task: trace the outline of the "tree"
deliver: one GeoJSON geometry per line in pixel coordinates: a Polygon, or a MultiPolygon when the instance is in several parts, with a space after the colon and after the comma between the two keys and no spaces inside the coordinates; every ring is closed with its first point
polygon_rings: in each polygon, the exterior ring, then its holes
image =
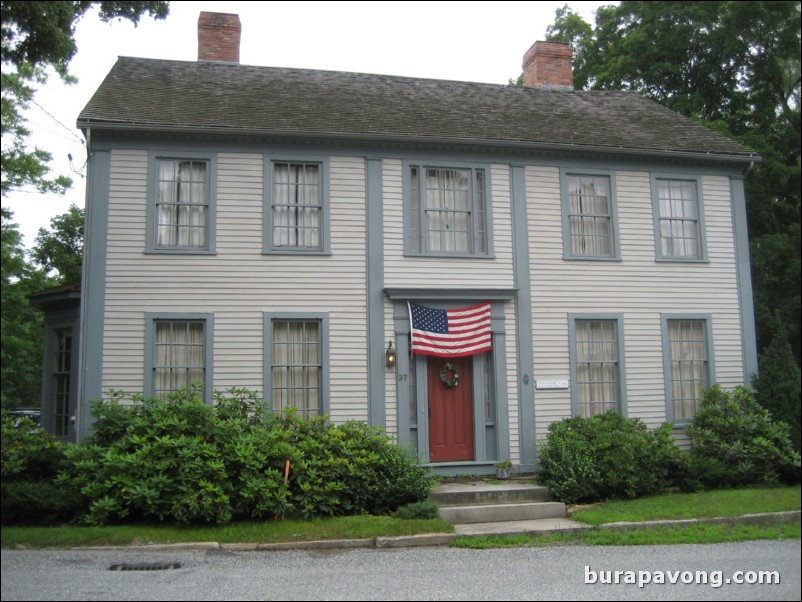
{"type": "Polygon", "coordinates": [[[45,84],[50,67],[66,82],[75,81],[68,73],[68,64],[77,51],[74,36],[76,22],[91,8],[98,6],[100,19],[107,22],[116,18],[127,19],[136,24],[144,13],[156,18],[166,18],[169,2],[129,2],[57,1],[53,2],[3,1],[0,5],[2,44],[2,178],[0,182],[0,191],[4,197],[11,191],[29,185],[42,192],[64,193],[71,184],[71,180],[64,176],[51,176],[48,164],[52,156],[44,149],[29,149],[25,141],[30,133],[26,126],[22,113],[34,97],[36,86],[45,84]]]}
{"type": "Polygon", "coordinates": [[[2,386],[2,406],[6,407],[39,405],[41,380],[42,332],[43,319],[40,311],[30,305],[27,295],[42,289],[47,283],[42,272],[34,270],[27,262],[17,225],[11,221],[13,215],[6,209],[2,207],[2,280],[0,310],[0,375],[2,386]]]}
{"type": "Polygon", "coordinates": [[[82,257],[84,238],[84,210],[72,204],[68,212],[52,219],[50,223],[53,231],[48,231],[43,228],[39,230],[31,256],[45,271],[49,277],[54,278],[61,284],[74,283],[81,283],[82,257]]]}
{"type": "Polygon", "coordinates": [[[548,29],[548,40],[570,43],[574,50],[574,84],[580,88],[637,92],[737,140],[761,154],[763,160],[750,171],[746,181],[748,221],[755,297],[758,350],[762,353],[778,333],[778,324],[784,324],[797,366],[800,362],[800,124],[800,2],[776,1],[732,2],[622,1],[620,5],[598,8],[595,27],[590,26],[566,6],[556,12],[556,20],[548,29]]]}

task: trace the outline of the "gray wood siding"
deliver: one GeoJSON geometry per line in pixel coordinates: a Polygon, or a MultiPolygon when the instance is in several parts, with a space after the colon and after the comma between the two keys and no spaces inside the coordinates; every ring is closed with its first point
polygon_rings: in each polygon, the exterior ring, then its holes
{"type": "Polygon", "coordinates": [[[402,160],[384,160],[384,224],[385,282],[386,287],[414,287],[439,289],[478,288],[510,288],[513,284],[509,165],[493,165],[490,170],[491,182],[493,258],[437,257],[404,257],[404,203],[402,181],[402,160]]]}
{"type": "MultiPolygon", "coordinates": [[[[526,169],[527,218],[530,235],[534,360],[534,379],[570,379],[568,313],[623,313],[626,380],[626,411],[630,417],[638,417],[654,427],[666,418],[661,331],[661,313],[699,313],[711,315],[716,380],[727,387],[743,383],[743,362],[729,182],[726,177],[704,177],[702,189],[709,263],[656,262],[649,173],[642,171],[616,171],[616,178],[621,261],[564,260],[562,232],[559,169],[533,166],[526,169]]],[[[545,436],[549,423],[571,415],[570,390],[536,390],[536,424],[538,437],[545,436]]]]}
{"type": "Polygon", "coordinates": [[[145,254],[147,191],[147,151],[113,151],[112,156],[106,301],[107,319],[104,342],[103,387],[139,392],[143,387],[144,312],[205,312],[214,314],[214,388],[220,390],[237,386],[263,391],[263,311],[328,313],[329,325],[331,415],[333,420],[367,419],[366,334],[366,272],[365,175],[364,160],[356,158],[330,158],[331,256],[262,255],[263,197],[263,155],[259,153],[218,153],[217,206],[217,255],[188,255],[145,254]]]}

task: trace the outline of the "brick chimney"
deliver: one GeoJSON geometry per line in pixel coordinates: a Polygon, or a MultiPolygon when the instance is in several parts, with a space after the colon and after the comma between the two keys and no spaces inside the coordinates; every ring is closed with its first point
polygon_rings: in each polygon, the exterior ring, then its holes
{"type": "Polygon", "coordinates": [[[198,61],[215,61],[235,63],[239,63],[239,57],[241,30],[241,23],[238,15],[221,13],[201,12],[198,21],[198,61]]]}
{"type": "Polygon", "coordinates": [[[572,59],[572,51],[569,44],[552,42],[538,41],[525,53],[523,60],[524,82],[524,87],[565,90],[573,90],[572,59]]]}

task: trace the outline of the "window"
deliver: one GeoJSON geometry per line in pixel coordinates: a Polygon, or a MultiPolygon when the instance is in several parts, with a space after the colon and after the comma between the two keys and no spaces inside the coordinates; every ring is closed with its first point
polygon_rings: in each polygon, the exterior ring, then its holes
{"type": "Polygon", "coordinates": [[[565,252],[566,258],[614,258],[618,256],[617,243],[615,236],[615,209],[610,175],[574,174],[563,173],[563,193],[565,252]]]}
{"type": "Polygon", "coordinates": [[[573,396],[574,414],[586,418],[606,412],[611,409],[622,411],[623,405],[621,397],[623,392],[620,352],[619,318],[597,318],[573,316],[571,320],[573,327],[571,334],[571,366],[573,386],[572,391],[573,396]]]}
{"type": "Polygon", "coordinates": [[[66,436],[68,433],[70,413],[70,409],[72,346],[72,332],[70,328],[55,330],[55,356],[53,376],[54,393],[54,435],[59,436],[66,436]]]}
{"type": "Polygon", "coordinates": [[[149,325],[146,342],[148,351],[147,360],[146,390],[154,397],[161,398],[184,387],[200,386],[202,398],[208,402],[211,393],[210,354],[209,348],[211,316],[188,316],[152,315],[148,314],[149,325]]]}
{"type": "Polygon", "coordinates": [[[482,256],[489,255],[489,229],[488,184],[485,170],[480,168],[429,167],[418,165],[408,165],[409,178],[408,249],[412,254],[442,254],[482,256]]]}
{"type": "Polygon", "coordinates": [[[654,177],[652,183],[657,251],[658,258],[680,260],[704,260],[704,233],[701,206],[698,194],[699,185],[696,179],[674,179],[654,177]]]}
{"type": "Polygon", "coordinates": [[[681,422],[693,419],[697,409],[702,390],[710,386],[711,378],[711,371],[709,338],[707,332],[707,319],[698,319],[691,317],[665,317],[664,322],[664,336],[667,347],[664,352],[666,357],[667,399],[669,420],[681,422]]]}
{"type": "Polygon", "coordinates": [[[276,161],[267,161],[267,176],[266,227],[264,248],[265,252],[311,253],[328,253],[328,196],[327,191],[328,167],[326,162],[295,161],[276,161]]]}
{"type": "Polygon", "coordinates": [[[216,161],[212,158],[193,153],[186,157],[176,158],[162,157],[152,154],[150,159],[151,177],[149,193],[151,215],[147,245],[148,251],[159,252],[202,253],[213,252],[215,244],[215,210],[214,192],[216,184],[216,161]]]}
{"type": "Polygon", "coordinates": [[[271,394],[273,409],[278,410],[291,407],[297,409],[299,414],[304,417],[321,415],[327,413],[327,369],[325,363],[327,352],[325,319],[297,316],[267,315],[266,321],[268,348],[266,354],[266,388],[271,394]]]}

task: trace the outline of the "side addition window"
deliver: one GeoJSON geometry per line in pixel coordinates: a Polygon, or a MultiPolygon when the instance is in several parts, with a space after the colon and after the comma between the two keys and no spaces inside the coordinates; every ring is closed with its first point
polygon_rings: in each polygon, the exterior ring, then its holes
{"type": "Polygon", "coordinates": [[[614,258],[618,255],[615,237],[614,206],[610,176],[601,175],[565,174],[563,183],[566,258],[614,258]]]}
{"type": "Polygon", "coordinates": [[[489,230],[488,187],[486,172],[481,168],[452,168],[409,165],[409,185],[408,250],[415,254],[441,254],[487,256],[489,252],[488,234],[489,230]]]}

